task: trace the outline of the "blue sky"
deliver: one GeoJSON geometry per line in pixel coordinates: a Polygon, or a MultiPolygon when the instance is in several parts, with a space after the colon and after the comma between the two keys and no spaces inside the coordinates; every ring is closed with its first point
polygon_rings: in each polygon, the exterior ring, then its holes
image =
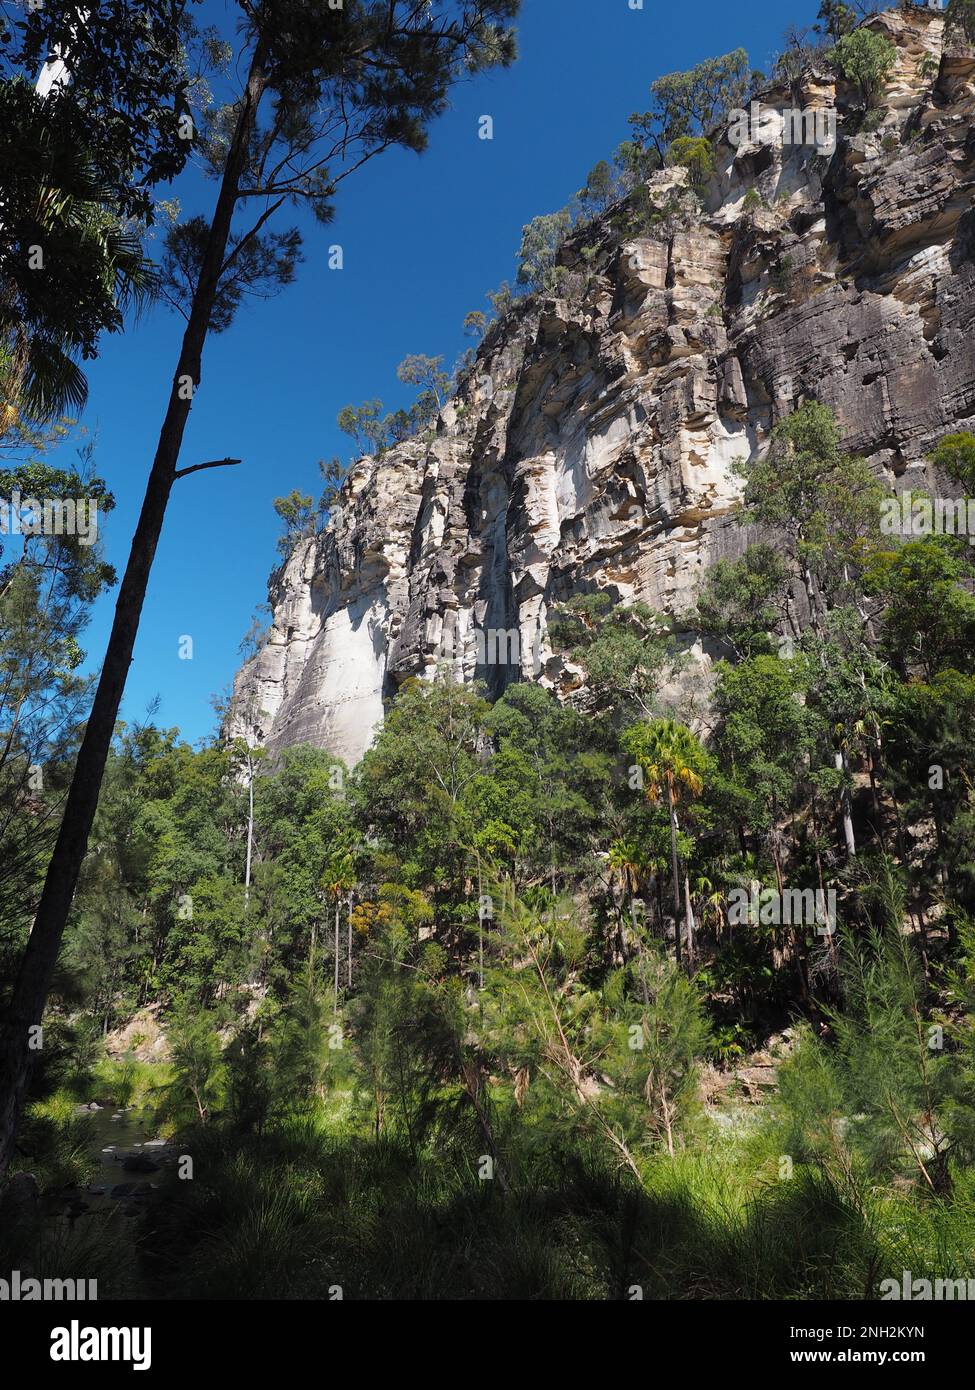
{"type": "MultiPolygon", "coordinates": [[[[755,0],[739,5],[703,0],[692,6],[647,0],[642,11],[629,9],[629,0],[523,0],[517,64],[453,90],[451,109],[431,127],[427,153],[387,152],[340,186],[335,221],[325,229],[299,216],[307,256],[295,283],[273,301],[245,306],[231,330],[209,339],[180,464],[228,456],[242,458],[242,467],[203,473],[176,483],[154,568],[122,711],[123,719],[142,719],[155,696],[160,700],[156,721],[196,741],[215,729],[210,696],[225,693],[241,660],[237,650],[255,609],[264,602],[279,528],[271,500],[295,487],[318,496],[318,459],[352,452],[334,422],[341,406],[379,396],[389,409],[408,403],[413,393],[396,382],[395,367],[408,352],[443,354],[448,368],[467,344],[461,325],[468,309],[487,309],[485,293],[512,276],[522,226],[533,216],[564,206],[592,166],[627,136],[627,114],[646,108],[651,79],[742,45],[756,67],[768,66],[789,23],[811,23],[819,0],[755,0]],[[343,245],[345,269],[328,270],[328,246],[343,245]],[[494,141],[478,139],[479,117],[494,117],[494,141]],[[178,658],[182,635],[193,637],[193,660],[178,658]]],[[[102,528],[108,558],[122,573],[177,356],[182,320],[160,306],[119,336],[104,338],[99,359],[87,366],[91,395],[80,424],[97,436],[96,465],[118,503],[102,528]]],[[[99,602],[84,640],[90,669],[98,669],[116,600],[114,591],[99,602]]],[[[207,210],[213,190],[192,176],[174,187],[186,213],[207,210]]],[[[205,17],[231,34],[235,10],[221,0],[207,0],[205,17]]]]}

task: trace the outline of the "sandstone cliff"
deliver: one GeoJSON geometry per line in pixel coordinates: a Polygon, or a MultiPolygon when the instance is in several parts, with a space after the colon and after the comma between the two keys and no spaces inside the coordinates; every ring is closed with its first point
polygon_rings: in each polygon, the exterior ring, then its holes
{"type": "MultiPolygon", "coordinates": [[[[774,422],[810,397],[832,406],[849,449],[867,456],[898,488],[913,485],[934,440],[975,417],[975,126],[975,52],[945,40],[942,15],[923,11],[891,11],[871,21],[897,43],[898,62],[885,91],[882,123],[857,133],[856,95],[826,73],[806,74],[800,89],[769,89],[760,96],[764,108],[835,107],[840,129],[833,154],[812,147],[721,143],[705,210],[688,217],[684,170],[666,170],[650,182],[661,217],[648,235],[624,241],[601,228],[596,256],[583,272],[579,236],[562,253],[574,275],[570,298],[521,301],[489,330],[470,376],[440,417],[434,439],[410,442],[353,466],[326,531],[300,544],[270,583],[273,624],[263,647],[238,675],[227,730],[278,748],[306,740],[355,761],[367,747],[387,699],[407,675],[430,674],[446,650],[460,679],[483,679],[494,692],[519,675],[567,688],[573,681],[547,643],[547,615],[555,602],[600,588],[672,614],[689,606],[706,567],[755,539],[733,518],[739,496],[728,465],[761,446],[774,422]],[[520,633],[520,669],[485,663],[478,633],[494,628],[520,633]]],[[[705,674],[709,657],[690,632],[686,640],[705,674]]]]}

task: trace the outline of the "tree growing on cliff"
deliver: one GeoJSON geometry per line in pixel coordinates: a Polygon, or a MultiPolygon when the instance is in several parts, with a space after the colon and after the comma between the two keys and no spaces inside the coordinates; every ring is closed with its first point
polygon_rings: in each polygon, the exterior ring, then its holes
{"type": "Polygon", "coordinates": [[[883,91],[884,84],[897,59],[897,47],[885,36],[868,29],[859,29],[854,32],[845,34],[839,39],[833,52],[833,60],[840,74],[848,81],[857,86],[865,108],[869,108],[876,104],[883,91]]]}
{"type": "Polygon", "coordinates": [[[284,560],[288,558],[300,540],[313,533],[315,516],[313,498],[300,492],[294,488],[288,495],[274,499],[273,506],[276,513],[284,524],[284,533],[278,538],[277,547],[279,556],[284,560]]]}
{"type": "Polygon", "coordinates": [[[666,161],[668,165],[687,168],[692,187],[700,190],[705,186],[714,169],[714,154],[710,141],[703,137],[681,136],[674,140],[669,148],[666,161]]]}
{"type": "Polygon", "coordinates": [[[774,643],[774,632],[783,617],[785,608],[784,593],[788,576],[787,567],[776,549],[766,542],[748,547],[740,559],[735,561],[720,560],[708,571],[697,602],[693,625],[699,625],[703,631],[729,645],[737,659],[772,651],[774,643]]]}
{"type": "Polygon", "coordinates": [[[835,42],[855,28],[857,20],[855,11],[841,0],[822,0],[817,16],[817,21],[813,28],[819,33],[827,37],[835,42]]]}
{"type": "Polygon", "coordinates": [[[517,282],[527,287],[529,293],[557,294],[564,283],[566,269],[557,265],[558,253],[571,228],[571,216],[566,208],[557,212],[536,217],[524,227],[518,260],[517,282]]]}
{"type": "MultiPolygon", "coordinates": [[[[236,98],[215,113],[201,146],[219,187],[205,236],[200,239],[185,329],[141,513],[122,583],[103,667],[34,924],[8,1012],[0,1057],[0,1173],[7,1167],[29,1080],[31,1030],[41,1018],[88,838],[131,659],[152,564],[172,488],[180,477],[226,460],[178,468],[186,424],[202,375],[202,356],[222,288],[237,271],[246,247],[264,244],[265,226],[281,208],[303,202],[324,222],[330,215],[337,186],[365,163],[392,145],[422,151],[429,122],[444,112],[452,83],[472,73],[512,62],[515,42],[510,27],[520,0],[437,0],[422,6],[398,0],[350,0],[341,8],[302,5],[299,0],[257,3],[241,0],[236,69],[247,74],[236,98]],[[234,230],[235,212],[256,207],[243,231],[234,230]]],[[[92,73],[93,94],[111,106],[119,76],[114,58],[92,73]]],[[[67,49],[83,48],[88,31],[97,30],[88,5],[62,37],[67,49]]],[[[131,74],[143,141],[156,137],[137,68],[131,74]]],[[[142,23],[143,5],[121,10],[142,23]]]]}
{"type": "Polygon", "coordinates": [[[942,469],[965,489],[966,496],[970,497],[975,495],[975,435],[968,431],[961,431],[944,436],[928,456],[935,466],[942,469]]]}
{"type": "Polygon", "coordinates": [[[432,357],[422,354],[409,354],[397,367],[397,378],[402,382],[421,388],[422,394],[416,405],[427,415],[433,415],[442,408],[450,382],[449,375],[442,370],[443,356],[432,357]]]}
{"type": "Polygon", "coordinates": [[[675,660],[673,645],[666,622],[643,602],[614,605],[609,593],[601,592],[576,596],[555,611],[549,627],[550,641],[585,669],[587,683],[595,710],[618,724],[634,718],[651,718],[655,712],[653,698],[662,678],[665,666],[675,660]]]}
{"type": "Polygon", "coordinates": [[[747,94],[751,74],[746,50],[739,48],[723,56],[706,60],[689,70],[665,75],[651,83],[651,106],[647,111],[630,115],[629,122],[637,140],[644,149],[654,148],[663,162],[673,141],[686,136],[708,136],[729,110],[742,104],[747,94]]]}

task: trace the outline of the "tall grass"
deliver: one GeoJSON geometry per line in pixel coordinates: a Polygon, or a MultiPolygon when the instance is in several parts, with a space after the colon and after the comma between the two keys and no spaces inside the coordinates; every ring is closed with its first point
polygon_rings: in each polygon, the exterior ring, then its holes
{"type": "Polygon", "coordinates": [[[457,1157],[430,1150],[416,1162],[399,1146],[332,1134],[327,1124],[308,1118],[281,1123],[262,1138],[239,1139],[213,1126],[189,1136],[196,1176],[192,1182],[174,1181],[150,1215],[146,1243],[156,1253],[147,1270],[153,1293],[190,1298],[330,1298],[411,1299],[860,1299],[877,1297],[880,1280],[910,1268],[916,1277],[961,1277],[970,1272],[975,1213],[970,1185],[959,1188],[950,1206],[914,1191],[900,1192],[859,1181],[842,1187],[817,1167],[797,1165],[791,1177],[780,1179],[773,1135],[722,1137],[706,1150],[653,1159],[643,1167],[643,1187],[582,1145],[538,1154],[507,1194],[493,1181],[479,1182],[457,1157]]]}

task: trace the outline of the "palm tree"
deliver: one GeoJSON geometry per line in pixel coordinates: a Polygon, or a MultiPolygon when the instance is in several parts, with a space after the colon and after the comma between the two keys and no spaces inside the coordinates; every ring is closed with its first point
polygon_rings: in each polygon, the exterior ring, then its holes
{"type": "MultiPolygon", "coordinates": [[[[675,918],[675,953],[677,961],[681,963],[681,882],[679,869],[677,805],[683,790],[696,797],[703,789],[703,774],[708,759],[698,739],[686,726],[670,719],[660,719],[630,727],[623,736],[624,749],[634,758],[644,777],[644,789],[649,800],[654,803],[659,799],[662,789],[666,791],[670,827],[672,876],[675,918]]],[[[685,881],[684,889],[688,968],[692,968],[694,957],[693,925],[688,886],[685,881]]]]}
{"type": "Polygon", "coordinates": [[[4,277],[0,286],[0,400],[7,416],[12,412],[42,423],[84,406],[89,388],[76,358],[92,355],[92,338],[99,330],[118,331],[127,308],[140,308],[155,296],[159,278],[153,262],[145,256],[137,229],[124,223],[111,210],[111,191],[100,186],[76,146],[48,130],[44,163],[33,188],[19,187],[19,214],[33,229],[32,233],[58,249],[60,260],[71,267],[70,279],[62,268],[62,302],[54,312],[46,300],[38,306],[15,276],[4,277]],[[83,294],[86,314],[79,317],[71,313],[83,294]]]}
{"type": "Polygon", "coordinates": [[[353,857],[351,851],[340,848],[331,859],[323,875],[322,884],[327,894],[333,897],[335,905],[334,934],[334,986],[333,1013],[337,1016],[340,972],[340,906],[343,895],[350,893],[355,886],[356,880],[353,857]]]}
{"type": "MultiPolygon", "coordinates": [[[[645,865],[639,848],[634,841],[618,839],[609,844],[608,863],[612,882],[619,885],[621,895],[629,900],[631,922],[633,919],[634,899],[639,890],[641,878],[645,865]]],[[[618,925],[619,954],[622,960],[625,945],[622,921],[618,925]]]]}

